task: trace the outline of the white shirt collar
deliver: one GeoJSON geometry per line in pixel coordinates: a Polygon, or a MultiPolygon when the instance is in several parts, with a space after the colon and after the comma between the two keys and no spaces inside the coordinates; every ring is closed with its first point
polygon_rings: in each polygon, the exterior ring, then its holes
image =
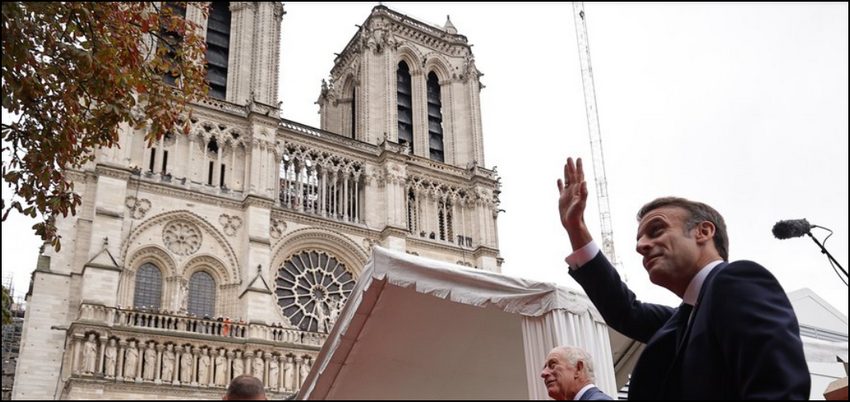
{"type": "Polygon", "coordinates": [[[715,260],[707,264],[696,274],[687,287],[683,297],[683,302],[692,306],[695,306],[697,301],[703,284],[707,276],[716,266],[723,262],[723,260],[715,260]]]}
{"type": "Polygon", "coordinates": [[[596,386],[592,383],[590,383],[581,388],[577,394],[576,392],[575,398],[574,396],[573,400],[580,400],[580,399],[586,391],[596,386]]]}

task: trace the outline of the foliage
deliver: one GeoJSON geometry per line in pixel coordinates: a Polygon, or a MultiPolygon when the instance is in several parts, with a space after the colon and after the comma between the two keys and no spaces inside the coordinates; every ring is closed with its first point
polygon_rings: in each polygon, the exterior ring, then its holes
{"type": "MultiPolygon", "coordinates": [[[[154,3],[90,2],[2,2],[2,86],[4,115],[2,125],[3,181],[12,187],[14,194],[8,205],[2,199],[3,221],[13,209],[30,217],[42,217],[32,228],[45,241],[61,249],[54,218],[74,214],[81,201],[67,175],[68,170],[80,169],[94,158],[95,151],[104,147],[117,146],[119,124],[147,130],[146,139],[151,143],[176,127],[188,133],[189,121],[180,117],[189,111],[187,104],[206,95],[204,52],[205,42],[197,25],[174,11],[187,8],[187,4],[157,8],[154,3]],[[174,87],[163,79],[164,75],[178,78],[174,87]]],[[[207,6],[193,4],[207,15],[207,6]]]]}

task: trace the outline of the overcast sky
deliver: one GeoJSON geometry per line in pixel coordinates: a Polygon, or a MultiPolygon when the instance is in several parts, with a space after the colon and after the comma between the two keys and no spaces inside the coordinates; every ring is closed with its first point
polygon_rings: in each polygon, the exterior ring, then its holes
{"type": "MultiPolygon", "coordinates": [[[[642,300],[677,306],[677,296],[650,283],[635,250],[636,212],[644,203],[659,196],[675,195],[706,202],[722,212],[729,228],[731,260],[751,259],[769,268],[788,292],[807,286],[846,315],[849,294],[815,244],[808,238],[776,240],[770,230],[778,220],[803,218],[836,232],[825,246],[846,269],[848,257],[848,4],[597,4],[585,4],[616,248],[630,286],[642,300]]],[[[425,22],[442,26],[449,14],[459,33],[467,36],[482,73],[481,107],[487,168],[497,166],[502,182],[499,240],[505,274],[559,283],[578,290],[579,286],[568,277],[563,259],[570,251],[568,238],[558,222],[556,183],[567,155],[586,159],[590,194],[586,219],[595,237],[599,237],[598,214],[572,9],[570,3],[383,3],[387,7],[425,22]]],[[[286,3],[282,31],[280,91],[284,118],[319,127],[317,99],[322,78],[327,78],[336,52],[340,52],[377,3],[286,3]]],[[[25,292],[40,244],[20,216],[3,223],[3,273],[15,270],[17,291],[25,292]]],[[[825,231],[813,232],[822,240],[825,231]]]]}

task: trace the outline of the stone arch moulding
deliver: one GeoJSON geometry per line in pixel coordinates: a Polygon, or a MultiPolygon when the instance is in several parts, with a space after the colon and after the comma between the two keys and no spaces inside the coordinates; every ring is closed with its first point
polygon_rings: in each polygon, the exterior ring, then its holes
{"type": "Polygon", "coordinates": [[[119,281],[118,304],[128,306],[132,305],[135,291],[135,275],[139,267],[146,263],[152,263],[160,269],[163,281],[162,288],[163,295],[162,306],[167,304],[165,279],[176,274],[177,270],[175,262],[168,252],[160,246],[151,244],[147,244],[140,247],[134,251],[126,261],[119,281]]]}
{"type": "Polygon", "coordinates": [[[278,268],[293,255],[305,250],[322,250],[331,254],[339,261],[345,264],[355,278],[358,279],[368,258],[367,252],[361,247],[345,235],[331,230],[318,228],[304,228],[292,232],[283,238],[272,254],[272,275],[276,274],[278,268]]]}
{"type": "MultiPolygon", "coordinates": [[[[166,212],[153,216],[141,224],[134,230],[129,235],[122,245],[120,256],[120,261],[124,262],[127,261],[127,256],[142,248],[136,244],[143,235],[152,229],[159,231],[158,227],[172,221],[183,220],[190,222],[198,226],[206,236],[208,241],[215,241],[224,252],[224,255],[220,256],[220,260],[224,265],[227,272],[229,272],[233,282],[238,282],[238,259],[230,243],[226,240],[225,236],[204,218],[188,210],[178,210],[166,212]]],[[[186,257],[191,261],[195,256],[191,255],[186,257]]],[[[177,274],[176,266],[172,273],[177,274]]],[[[171,255],[171,253],[166,252],[166,254],[171,255]]]]}
{"type": "Polygon", "coordinates": [[[238,273],[227,269],[223,263],[217,258],[208,254],[202,254],[192,258],[181,267],[179,276],[188,282],[192,274],[200,271],[204,271],[210,274],[216,282],[217,289],[225,285],[234,284],[239,282],[238,273]]]}
{"type": "Polygon", "coordinates": [[[341,89],[340,98],[344,99],[347,98],[352,88],[358,85],[358,80],[356,72],[349,68],[344,71],[342,75],[341,85],[341,89]]]}
{"type": "Polygon", "coordinates": [[[125,270],[130,272],[135,273],[141,265],[147,262],[151,262],[161,269],[164,277],[176,275],[177,271],[176,263],[169,253],[159,245],[149,244],[141,246],[133,252],[131,256],[125,262],[125,270]]]}
{"type": "Polygon", "coordinates": [[[451,64],[445,59],[443,55],[432,52],[428,54],[424,64],[424,72],[427,76],[431,72],[435,73],[440,83],[443,83],[451,78],[451,64]]]}
{"type": "Polygon", "coordinates": [[[399,47],[396,59],[394,65],[396,68],[401,61],[405,61],[408,66],[411,75],[422,73],[422,65],[424,60],[421,53],[415,48],[407,45],[403,45],[399,47]]]}

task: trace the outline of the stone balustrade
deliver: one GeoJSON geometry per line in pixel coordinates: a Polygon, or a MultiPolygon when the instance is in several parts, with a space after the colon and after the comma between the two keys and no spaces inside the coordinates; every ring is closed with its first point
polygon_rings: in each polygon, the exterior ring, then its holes
{"type": "Polygon", "coordinates": [[[287,394],[295,393],[308,374],[326,334],[312,333],[278,325],[234,323],[138,309],[109,307],[91,304],[82,304],[78,320],[69,327],[66,361],[69,366],[67,374],[70,381],[92,379],[125,383],[181,386],[199,389],[225,388],[234,377],[243,374],[253,375],[261,379],[269,392],[287,394]]]}
{"type": "Polygon", "coordinates": [[[110,307],[92,304],[81,304],[79,322],[99,323],[116,328],[141,328],[167,332],[171,334],[190,333],[217,337],[259,340],[309,346],[316,348],[324,343],[327,334],[303,331],[281,324],[274,324],[270,325],[253,323],[249,324],[239,322],[221,321],[161,312],[146,311],[142,309],[110,307]]]}

